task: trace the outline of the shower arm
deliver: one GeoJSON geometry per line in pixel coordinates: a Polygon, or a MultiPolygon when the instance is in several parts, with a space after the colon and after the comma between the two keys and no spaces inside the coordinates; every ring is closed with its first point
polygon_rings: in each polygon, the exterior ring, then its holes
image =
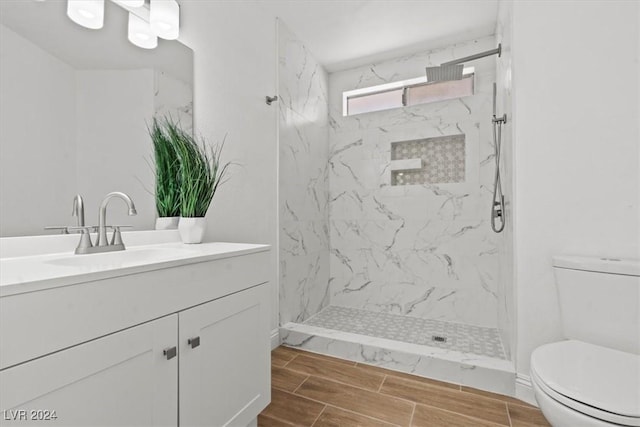
{"type": "Polygon", "coordinates": [[[441,66],[445,66],[454,65],[471,61],[497,54],[499,58],[501,55],[501,44],[498,44],[498,48],[494,49],[469,56],[444,63],[441,64],[441,66]]]}

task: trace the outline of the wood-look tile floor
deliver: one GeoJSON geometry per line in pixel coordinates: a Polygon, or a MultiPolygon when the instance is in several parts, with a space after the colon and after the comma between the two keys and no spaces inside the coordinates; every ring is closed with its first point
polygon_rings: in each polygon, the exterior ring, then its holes
{"type": "Polygon", "coordinates": [[[397,426],[470,427],[499,426],[520,427],[549,426],[540,411],[536,408],[516,399],[471,388],[423,378],[362,364],[281,346],[272,352],[272,402],[259,416],[257,425],[265,427],[294,426],[334,427],[367,426],[397,426]]]}

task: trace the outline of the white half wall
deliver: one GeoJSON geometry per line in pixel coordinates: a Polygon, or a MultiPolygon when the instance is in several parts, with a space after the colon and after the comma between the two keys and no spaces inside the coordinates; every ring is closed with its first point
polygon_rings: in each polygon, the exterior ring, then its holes
{"type": "Polygon", "coordinates": [[[517,372],[528,375],[530,354],[538,345],[561,339],[562,335],[551,257],[560,253],[639,258],[640,223],[639,200],[640,196],[639,155],[640,143],[639,78],[639,2],[627,1],[552,2],[518,1],[513,3],[513,30],[515,182],[515,241],[517,292],[517,372]]]}

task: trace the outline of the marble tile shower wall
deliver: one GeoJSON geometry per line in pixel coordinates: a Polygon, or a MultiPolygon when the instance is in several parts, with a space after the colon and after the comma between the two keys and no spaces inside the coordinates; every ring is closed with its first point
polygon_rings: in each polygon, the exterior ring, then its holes
{"type": "Polygon", "coordinates": [[[304,45],[286,26],[278,22],[278,31],[279,137],[279,233],[280,285],[279,292],[280,324],[303,321],[329,304],[329,291],[328,170],[328,76],[304,45]]]}
{"type": "Polygon", "coordinates": [[[331,304],[391,313],[497,327],[499,250],[497,238],[490,229],[489,220],[494,162],[491,128],[492,100],[492,84],[495,80],[495,59],[487,58],[473,63],[476,73],[475,94],[469,97],[411,107],[342,117],[342,91],[350,90],[420,76],[426,67],[496,47],[495,37],[491,36],[443,48],[332,74],[329,80],[329,128],[330,142],[329,165],[330,197],[330,280],[331,304]],[[389,166],[391,142],[453,135],[465,134],[465,182],[417,185],[391,186],[389,166]]]}

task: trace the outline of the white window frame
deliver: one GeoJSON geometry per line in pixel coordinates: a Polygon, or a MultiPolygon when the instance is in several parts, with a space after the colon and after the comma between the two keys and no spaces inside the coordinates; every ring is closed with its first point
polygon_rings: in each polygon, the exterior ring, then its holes
{"type": "MultiPolygon", "coordinates": [[[[372,110],[353,114],[349,114],[348,109],[348,103],[349,99],[373,95],[396,90],[425,85],[429,84],[426,75],[420,77],[404,80],[363,88],[346,91],[343,92],[343,116],[346,117],[378,111],[384,111],[389,109],[406,107],[404,100],[398,107],[385,108],[377,110],[372,110]]],[[[475,71],[474,67],[465,67],[463,71],[464,78],[474,78],[475,71]]]]}

